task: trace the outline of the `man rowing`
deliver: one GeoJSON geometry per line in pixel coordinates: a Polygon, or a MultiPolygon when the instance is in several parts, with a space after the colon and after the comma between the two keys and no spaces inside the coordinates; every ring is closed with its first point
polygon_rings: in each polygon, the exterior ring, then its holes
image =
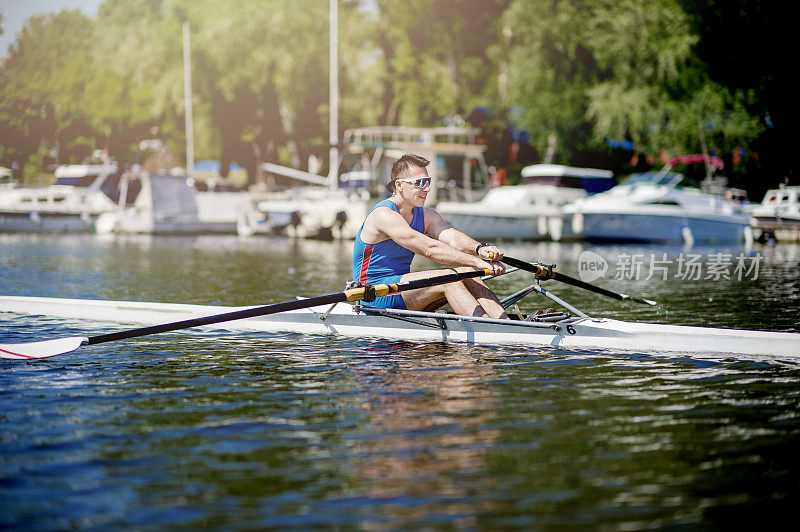
{"type": "MultiPolygon", "coordinates": [[[[405,154],[393,164],[387,189],[392,193],[391,197],[376,204],[368,214],[356,237],[353,261],[353,280],[365,284],[386,284],[411,281],[448,273],[438,270],[410,272],[412,258],[417,254],[460,271],[475,269],[488,269],[494,276],[506,272],[500,261],[502,253],[496,246],[478,242],[447,224],[435,209],[423,207],[432,182],[426,169],[430,161],[417,155],[405,154]]],[[[412,290],[377,298],[371,305],[387,308],[414,310],[431,310],[447,302],[456,314],[496,318],[507,317],[495,294],[479,279],[466,279],[462,281],[412,290]]]]}

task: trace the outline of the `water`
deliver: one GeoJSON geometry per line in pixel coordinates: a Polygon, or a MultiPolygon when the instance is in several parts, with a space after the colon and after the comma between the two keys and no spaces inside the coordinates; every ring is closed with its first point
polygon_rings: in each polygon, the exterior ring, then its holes
{"type": "MultiPolygon", "coordinates": [[[[180,331],[84,349],[38,362],[0,361],[0,528],[43,530],[132,528],[143,529],[469,529],[592,528],[618,530],[653,528],[717,528],[781,522],[800,503],[800,367],[789,361],[758,362],[732,357],[697,360],[686,354],[667,356],[644,353],[416,343],[274,334],[180,331]]],[[[104,239],[91,236],[0,236],[1,294],[226,304],[269,303],[340,291],[350,266],[351,244],[225,237],[104,239]]],[[[595,284],[660,301],[657,308],[618,302],[552,283],[546,286],[581,309],[625,319],[776,330],[800,330],[800,249],[796,246],[687,250],[628,246],[602,247],[552,243],[506,246],[509,256],[556,261],[561,272],[576,276],[587,249],[608,261],[609,272],[595,284]],[[676,279],[679,257],[700,254],[704,277],[718,254],[761,256],[757,279],[676,279]],[[667,254],[667,277],[624,279],[626,256],[667,254]]],[[[108,331],[100,325],[86,322],[0,314],[0,343],[108,331]]],[[[528,278],[517,272],[493,282],[504,295],[525,286],[528,278]]],[[[521,303],[522,311],[554,305],[538,298],[521,303]]]]}

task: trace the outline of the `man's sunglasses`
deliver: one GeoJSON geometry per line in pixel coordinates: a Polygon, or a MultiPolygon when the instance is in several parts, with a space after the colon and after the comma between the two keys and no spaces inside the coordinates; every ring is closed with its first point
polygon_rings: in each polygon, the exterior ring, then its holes
{"type": "Polygon", "coordinates": [[[416,188],[424,189],[430,187],[431,181],[431,177],[420,177],[422,178],[408,179],[396,179],[399,181],[410,183],[416,188]]]}

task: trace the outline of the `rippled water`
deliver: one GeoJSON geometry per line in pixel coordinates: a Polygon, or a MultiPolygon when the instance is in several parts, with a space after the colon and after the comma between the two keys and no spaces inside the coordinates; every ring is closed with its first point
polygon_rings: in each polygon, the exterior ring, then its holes
{"type": "MultiPolygon", "coordinates": [[[[619,530],[651,528],[727,528],[775,523],[792,513],[800,499],[800,367],[788,361],[757,362],[731,357],[697,360],[685,355],[398,342],[277,334],[245,334],[206,330],[177,332],[97,346],[39,362],[0,361],[0,528],[50,530],[82,528],[193,529],[408,529],[593,528],[619,530]]],[[[0,294],[230,304],[268,303],[339,291],[350,268],[351,244],[218,237],[103,240],[92,236],[61,237],[0,235],[0,294]]],[[[509,256],[557,261],[562,272],[576,276],[581,252],[589,249],[608,260],[612,272],[596,284],[660,301],[656,309],[614,302],[555,284],[548,287],[582,309],[626,319],[779,330],[800,330],[798,246],[759,247],[762,268],[757,279],[613,279],[613,271],[626,255],[664,253],[677,258],[686,250],[636,247],[585,248],[580,245],[533,244],[508,246],[509,256]]],[[[0,343],[108,330],[90,322],[0,314],[0,343]]],[[[519,272],[494,281],[498,291],[506,294],[527,284],[519,272]]],[[[547,304],[535,298],[521,305],[524,311],[547,304]]],[[[693,250],[706,257],[721,250],[693,250]]]]}

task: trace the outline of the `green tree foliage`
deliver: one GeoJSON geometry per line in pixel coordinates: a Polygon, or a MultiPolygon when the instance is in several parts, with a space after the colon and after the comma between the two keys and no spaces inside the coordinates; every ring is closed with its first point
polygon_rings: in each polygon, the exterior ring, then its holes
{"type": "Polygon", "coordinates": [[[501,40],[500,15],[508,2],[498,0],[411,0],[401,2],[378,0],[377,4],[379,8],[377,42],[382,58],[383,72],[382,124],[399,124],[425,126],[439,123],[443,118],[456,113],[465,114],[475,107],[497,101],[497,66],[487,60],[486,49],[501,40]]]}
{"type": "Polygon", "coordinates": [[[63,11],[59,14],[33,17],[27,20],[0,71],[0,128],[3,132],[4,164],[14,161],[24,165],[40,148],[45,139],[52,148],[60,139],[62,148],[68,155],[78,140],[89,132],[85,114],[81,104],[81,93],[91,77],[91,66],[88,46],[82,33],[91,25],[90,20],[77,11],[63,11]]]}
{"type": "MultiPolygon", "coordinates": [[[[699,152],[703,138],[710,149],[729,154],[736,146],[765,148],[777,134],[789,140],[793,99],[780,92],[789,68],[780,68],[770,47],[742,29],[755,23],[762,37],[783,12],[764,1],[631,0],[623,4],[607,0],[339,0],[339,129],[375,124],[433,126],[486,106],[496,121],[505,122],[511,110],[517,125],[528,130],[538,152],[544,154],[555,138],[556,159],[567,163],[579,152],[607,150],[606,139],[631,138],[640,152],[699,152]]],[[[180,163],[185,147],[182,24],[188,22],[191,29],[195,156],[245,164],[253,178],[262,160],[302,166],[312,151],[326,160],[329,114],[329,2],[325,0],[104,0],[94,20],[74,11],[30,18],[0,66],[0,164],[24,162],[56,145],[62,163],[79,158],[95,147],[108,148],[121,162],[133,162],[137,141],[154,136],[168,143],[180,163]]]]}
{"type": "Polygon", "coordinates": [[[531,133],[531,141],[541,154],[546,152],[553,135],[562,147],[560,152],[565,153],[577,147],[574,141],[564,149],[564,145],[584,124],[589,103],[588,90],[602,75],[591,52],[587,47],[584,28],[592,13],[587,2],[567,2],[556,0],[515,0],[504,14],[504,21],[511,34],[508,56],[508,81],[509,99],[523,110],[523,125],[531,133]]]}
{"type": "Polygon", "coordinates": [[[604,138],[630,138],[641,152],[657,153],[663,148],[672,153],[700,152],[702,136],[707,137],[711,146],[726,151],[753,140],[761,131],[758,118],[747,112],[746,104],[751,95],[742,91],[733,92],[709,79],[704,64],[695,58],[694,52],[699,40],[686,13],[675,0],[631,0],[623,4],[609,0],[570,1],[542,0],[515,0],[504,15],[513,33],[510,61],[509,83],[513,98],[524,110],[524,125],[529,128],[540,151],[546,149],[548,137],[553,134],[559,139],[560,157],[566,159],[576,150],[602,149],[604,138]]]}
{"type": "Polygon", "coordinates": [[[762,132],[754,142],[741,144],[750,148],[745,152],[746,172],[752,176],[762,175],[763,179],[754,179],[753,183],[762,184],[761,190],[774,185],[797,169],[794,129],[798,118],[793,68],[787,64],[787,53],[798,48],[798,34],[793,26],[795,19],[791,4],[758,0],[681,0],[695,32],[700,38],[695,50],[696,58],[704,63],[709,77],[736,95],[749,114],[760,117],[762,132]],[[753,152],[758,152],[760,157],[749,156],[753,152]]]}
{"type": "Polygon", "coordinates": [[[144,86],[105,66],[95,55],[91,37],[95,28],[93,21],[77,10],[65,11],[57,14],[33,17],[28,20],[0,70],[0,123],[9,136],[2,143],[6,148],[5,158],[24,162],[44,147],[57,148],[61,162],[77,162],[89,155],[94,148],[108,148],[122,160],[127,153],[130,144],[142,136],[137,127],[147,122],[151,96],[144,86]]]}
{"type": "Polygon", "coordinates": [[[328,16],[327,3],[309,0],[288,3],[280,1],[242,1],[232,10],[224,4],[210,0],[191,3],[187,8],[189,18],[193,23],[198,61],[201,66],[198,78],[210,100],[212,114],[222,136],[223,152],[227,146],[240,156],[247,156],[252,176],[259,161],[279,159],[278,148],[291,142],[295,165],[301,164],[296,151],[300,140],[323,137],[325,130],[321,113],[328,98],[328,16]]]}
{"type": "MultiPolygon", "coordinates": [[[[235,161],[248,167],[251,177],[255,175],[260,161],[269,160],[301,164],[310,140],[316,139],[319,144],[326,138],[328,119],[328,3],[317,0],[300,0],[289,2],[278,0],[240,0],[236,2],[219,2],[215,0],[154,0],[150,2],[129,2],[122,0],[106,0],[98,14],[98,27],[103,29],[98,54],[117,71],[148,87],[152,96],[150,115],[160,126],[157,134],[168,141],[176,153],[183,153],[183,85],[181,28],[184,21],[189,22],[191,31],[193,97],[195,122],[212,126],[195,132],[198,157],[221,158],[225,164],[235,161]]],[[[348,59],[361,53],[363,38],[361,31],[340,32],[340,46],[348,59]]],[[[355,30],[359,13],[351,2],[341,12],[341,25],[355,30]]],[[[360,115],[351,98],[348,116],[357,121],[360,115]]],[[[352,71],[343,76],[343,82],[358,79],[360,72],[352,71]]],[[[357,81],[352,81],[345,87],[362,87],[357,81]]]]}
{"type": "MultiPolygon", "coordinates": [[[[163,2],[158,0],[130,2],[123,0],[106,0],[99,8],[93,34],[94,44],[92,52],[95,63],[103,66],[103,70],[113,72],[115,77],[132,86],[131,103],[147,103],[143,108],[137,104],[137,122],[134,135],[126,137],[129,142],[125,159],[130,161],[135,155],[137,141],[154,136],[165,142],[174,154],[184,154],[185,136],[183,129],[183,64],[181,23],[175,16],[170,2],[163,2]],[[132,138],[139,132],[140,138],[132,138]]],[[[116,87],[109,87],[113,95],[116,91],[116,87]]],[[[123,109],[126,101],[119,101],[123,109]]]]}
{"type": "Polygon", "coordinates": [[[607,0],[601,0],[595,9],[587,41],[600,66],[609,73],[609,77],[591,87],[588,93],[590,99],[588,117],[595,119],[594,130],[595,138],[629,136],[639,148],[653,153],[664,147],[673,152],[700,152],[701,138],[707,136],[717,150],[730,151],[734,146],[751,141],[760,133],[758,117],[749,115],[743,105],[748,95],[741,93],[731,93],[727,88],[715,83],[707,76],[705,66],[694,57],[694,49],[699,41],[684,10],[673,0],[650,1],[632,0],[623,5],[607,0]]]}

